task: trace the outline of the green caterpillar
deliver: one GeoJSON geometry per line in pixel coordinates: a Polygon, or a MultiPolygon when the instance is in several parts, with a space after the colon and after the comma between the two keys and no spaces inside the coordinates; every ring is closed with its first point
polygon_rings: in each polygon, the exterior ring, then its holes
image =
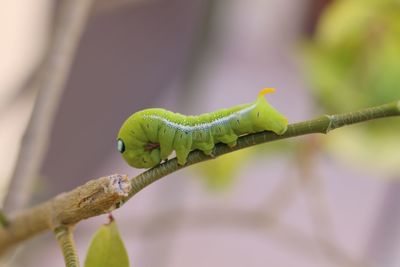
{"type": "Polygon", "coordinates": [[[288,120],[267,102],[264,95],[276,91],[272,87],[261,90],[255,102],[240,105],[197,116],[187,116],[158,108],[147,109],[134,113],[124,122],[119,132],[117,140],[117,149],[129,165],[138,168],[149,168],[158,164],[163,160],[167,160],[169,155],[175,150],[178,164],[182,165],[186,163],[189,152],[196,149],[203,151],[207,155],[211,155],[215,144],[221,142],[233,148],[236,144],[238,137],[243,135],[267,130],[272,131],[279,135],[283,134],[287,129],[288,120]]]}

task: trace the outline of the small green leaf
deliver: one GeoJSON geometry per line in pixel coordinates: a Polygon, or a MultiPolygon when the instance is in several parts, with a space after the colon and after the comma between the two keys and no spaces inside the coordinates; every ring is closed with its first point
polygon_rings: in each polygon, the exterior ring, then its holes
{"type": "Polygon", "coordinates": [[[101,226],[95,234],[91,242],[87,255],[84,267],[129,267],[129,261],[127,253],[125,247],[118,231],[117,225],[113,219],[109,224],[101,226]]]}

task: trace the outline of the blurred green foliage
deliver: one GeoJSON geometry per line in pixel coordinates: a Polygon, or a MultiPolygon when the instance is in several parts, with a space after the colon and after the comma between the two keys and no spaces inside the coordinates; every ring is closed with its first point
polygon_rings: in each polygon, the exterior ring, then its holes
{"type": "Polygon", "coordinates": [[[221,192],[230,189],[234,183],[237,176],[240,176],[245,166],[253,161],[257,160],[260,156],[264,158],[267,165],[269,157],[276,157],[283,153],[287,154],[296,149],[298,143],[287,140],[274,142],[266,144],[244,149],[218,157],[216,160],[211,160],[194,166],[193,170],[200,173],[203,182],[208,190],[216,192],[221,192]]]}
{"type": "Polygon", "coordinates": [[[236,176],[241,170],[243,165],[250,160],[251,154],[253,154],[252,149],[246,149],[230,153],[221,157],[216,160],[212,160],[201,164],[194,169],[200,172],[207,188],[213,191],[221,191],[230,188],[234,181],[236,176]]]}
{"type": "MultiPolygon", "coordinates": [[[[327,7],[321,17],[314,37],[303,46],[304,65],[306,73],[315,97],[327,113],[335,113],[351,111],[371,106],[382,104],[400,99],[400,0],[335,0],[327,7]]],[[[344,130],[339,131],[327,139],[327,148],[346,161],[358,161],[373,168],[378,167],[382,170],[391,172],[399,170],[400,152],[399,132],[400,126],[399,119],[395,118],[363,124],[353,128],[351,132],[344,130]]]]}
{"type": "Polygon", "coordinates": [[[312,83],[315,94],[326,109],[330,112],[342,112],[379,104],[395,100],[400,98],[400,1],[396,0],[338,0],[333,2],[325,11],[320,19],[314,39],[305,46],[306,57],[306,65],[309,79],[312,83]]]}

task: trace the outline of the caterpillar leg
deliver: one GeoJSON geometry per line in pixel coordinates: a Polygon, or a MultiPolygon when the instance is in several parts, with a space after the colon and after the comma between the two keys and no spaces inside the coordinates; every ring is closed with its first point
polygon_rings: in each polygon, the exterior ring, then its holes
{"type": "Polygon", "coordinates": [[[180,147],[175,149],[178,162],[179,165],[185,165],[187,161],[188,154],[191,151],[184,147],[180,147]]]}
{"type": "Polygon", "coordinates": [[[236,146],[237,142],[238,136],[232,133],[233,134],[228,134],[218,137],[218,138],[221,142],[226,144],[230,147],[232,147],[236,146]]]}
{"type": "Polygon", "coordinates": [[[192,143],[192,137],[191,133],[187,132],[177,131],[175,135],[174,144],[173,146],[176,152],[177,157],[179,166],[180,165],[184,165],[186,163],[187,157],[190,151],[191,151],[192,143]]]}
{"type": "Polygon", "coordinates": [[[226,144],[230,147],[231,148],[232,148],[236,146],[237,144],[237,140],[234,141],[226,144]]]}
{"type": "Polygon", "coordinates": [[[215,143],[207,142],[203,142],[201,143],[196,143],[193,149],[198,149],[202,151],[205,154],[209,156],[213,156],[214,144],[215,143]]]}
{"type": "Polygon", "coordinates": [[[152,161],[157,163],[158,165],[161,161],[160,154],[160,150],[158,149],[153,149],[150,153],[150,157],[152,161]]]}
{"type": "Polygon", "coordinates": [[[214,157],[215,156],[214,152],[214,148],[211,148],[213,149],[203,151],[204,154],[210,156],[210,157],[214,157]]]}

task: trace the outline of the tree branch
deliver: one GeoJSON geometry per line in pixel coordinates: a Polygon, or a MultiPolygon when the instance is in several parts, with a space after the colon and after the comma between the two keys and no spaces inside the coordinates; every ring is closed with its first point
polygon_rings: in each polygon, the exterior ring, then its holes
{"type": "Polygon", "coordinates": [[[120,206],[122,201],[127,195],[131,188],[128,177],[116,174],[92,180],[81,186],[67,193],[63,193],[48,201],[10,217],[8,226],[0,229],[0,253],[9,248],[13,245],[45,230],[53,230],[59,226],[63,226],[73,225],[82,220],[109,212],[120,206]]]}
{"type": "Polygon", "coordinates": [[[185,166],[178,165],[176,159],[170,160],[140,174],[129,181],[127,177],[118,174],[93,180],[67,193],[63,193],[48,201],[10,217],[8,226],[0,229],[0,254],[17,243],[46,230],[52,230],[61,225],[73,225],[82,220],[109,212],[119,207],[137,193],[151,183],[169,174],[188,166],[204,161],[241,149],[268,142],[315,133],[325,133],[343,126],[375,119],[393,116],[400,116],[400,101],[387,104],[354,112],[336,115],[325,115],[315,119],[288,125],[287,131],[282,135],[277,135],[271,132],[263,132],[240,137],[236,146],[231,148],[223,144],[217,144],[214,149],[214,157],[208,156],[199,151],[194,151],[189,154],[188,161],[185,166]]]}

